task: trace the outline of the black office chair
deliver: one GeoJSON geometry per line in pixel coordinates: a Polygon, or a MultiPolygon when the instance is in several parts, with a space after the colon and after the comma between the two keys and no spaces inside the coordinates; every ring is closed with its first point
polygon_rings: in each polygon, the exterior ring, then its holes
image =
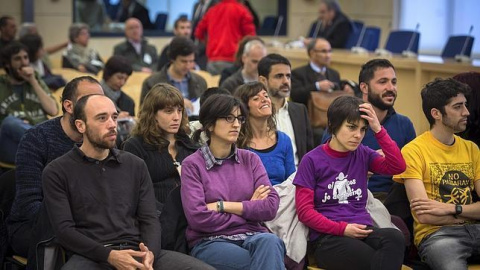
{"type": "Polygon", "coordinates": [[[258,35],[274,35],[277,24],[278,18],[275,16],[266,16],[263,21],[262,25],[258,31],[258,35]]]}
{"type": "Polygon", "coordinates": [[[470,57],[471,55],[473,45],[474,41],[474,37],[472,36],[462,35],[464,36],[450,36],[442,52],[441,57],[446,58],[453,58],[457,55],[464,55],[470,57]]]}
{"type": "Polygon", "coordinates": [[[154,29],[162,31],[165,31],[168,17],[168,14],[166,13],[157,13],[156,19],[154,23],[154,29]]]}
{"type": "Polygon", "coordinates": [[[385,46],[385,50],[396,54],[400,54],[404,51],[410,51],[418,55],[418,50],[420,37],[420,33],[415,31],[397,30],[399,31],[392,31],[389,35],[385,46]]]}
{"type": "Polygon", "coordinates": [[[346,50],[347,49],[350,49],[356,45],[360,36],[362,30],[364,26],[364,23],[360,21],[352,21],[352,31],[345,45],[346,50]]]}
{"type": "Polygon", "coordinates": [[[8,238],[5,221],[10,212],[11,207],[15,197],[15,170],[13,169],[3,173],[0,177],[0,265],[3,269],[10,270],[25,269],[26,265],[26,259],[21,257],[16,256],[12,256],[8,241],[8,238]]]}
{"type": "Polygon", "coordinates": [[[381,30],[379,27],[369,26],[370,27],[366,27],[364,36],[360,46],[372,52],[376,50],[378,48],[380,39],[381,30]]]}

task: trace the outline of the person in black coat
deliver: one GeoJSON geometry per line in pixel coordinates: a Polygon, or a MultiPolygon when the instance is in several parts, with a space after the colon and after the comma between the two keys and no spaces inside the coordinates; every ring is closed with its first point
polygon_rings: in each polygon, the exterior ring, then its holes
{"type": "Polygon", "coordinates": [[[326,39],[320,38],[318,39],[313,39],[307,46],[307,51],[310,60],[308,64],[292,70],[292,86],[291,99],[296,102],[302,103],[307,106],[309,100],[311,95],[310,93],[316,91],[327,92],[331,92],[335,90],[342,90],[351,93],[355,92],[354,91],[349,84],[342,84],[339,72],[329,67],[330,65],[332,49],[329,42],[326,39]]]}
{"type": "Polygon", "coordinates": [[[321,37],[327,39],[330,43],[333,48],[344,48],[348,39],[350,34],[353,30],[352,24],[349,18],[342,12],[338,3],[336,0],[323,0],[320,2],[319,15],[319,19],[312,23],[312,25],[308,37],[313,38],[321,37]]]}
{"type": "Polygon", "coordinates": [[[197,150],[197,145],[193,143],[189,136],[188,120],[184,104],[184,100],[182,95],[178,89],[166,83],[160,83],[153,86],[146,96],[139,114],[138,121],[132,132],[132,136],[123,145],[123,149],[136,155],[144,160],[147,165],[153,184],[157,207],[157,211],[161,211],[166,200],[170,192],[176,187],[180,185],[180,170],[183,159],[197,150]]]}
{"type": "Polygon", "coordinates": [[[133,99],[123,92],[121,88],[125,85],[129,77],[132,73],[132,66],[130,62],[125,57],[121,56],[112,56],[106,63],[101,84],[105,94],[108,97],[113,101],[117,108],[119,112],[119,118],[124,118],[131,117],[135,116],[135,104],[133,99]]]}
{"type": "Polygon", "coordinates": [[[135,0],[122,0],[121,7],[117,16],[117,21],[121,22],[125,22],[128,18],[133,17],[139,19],[142,24],[144,29],[154,29],[154,25],[151,23],[148,9],[141,4],[135,0]]]}

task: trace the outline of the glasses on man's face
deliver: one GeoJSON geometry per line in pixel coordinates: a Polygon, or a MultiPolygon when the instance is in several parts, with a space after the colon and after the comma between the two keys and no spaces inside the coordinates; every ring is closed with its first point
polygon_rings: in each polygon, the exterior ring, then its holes
{"type": "Polygon", "coordinates": [[[227,122],[232,123],[237,119],[240,124],[244,124],[246,121],[246,117],[242,115],[236,116],[236,117],[232,115],[227,115],[229,116],[219,117],[225,119],[227,122]]]}

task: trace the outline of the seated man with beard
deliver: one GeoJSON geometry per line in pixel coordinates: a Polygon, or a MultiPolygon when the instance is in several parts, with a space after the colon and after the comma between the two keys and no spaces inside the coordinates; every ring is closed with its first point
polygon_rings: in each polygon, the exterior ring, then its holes
{"type": "Polygon", "coordinates": [[[134,155],[115,148],[118,111],[116,107],[108,97],[101,95],[86,95],[79,100],[74,110],[75,127],[83,137],[83,143],[49,164],[45,169],[42,176],[44,187],[46,209],[57,239],[70,257],[62,269],[141,269],[213,269],[207,265],[187,255],[171,251],[161,250],[160,244],[161,234],[160,225],[156,212],[152,181],[144,161],[134,155]]]}

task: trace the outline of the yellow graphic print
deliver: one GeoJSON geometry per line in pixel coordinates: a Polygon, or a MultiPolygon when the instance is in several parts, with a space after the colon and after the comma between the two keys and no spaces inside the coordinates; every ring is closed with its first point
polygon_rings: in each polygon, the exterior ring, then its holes
{"type": "Polygon", "coordinates": [[[438,201],[453,204],[461,204],[463,205],[472,203],[472,191],[474,187],[473,182],[473,168],[471,163],[449,163],[445,164],[433,163],[430,166],[430,176],[434,183],[431,186],[432,190],[431,191],[434,198],[438,201]]]}

